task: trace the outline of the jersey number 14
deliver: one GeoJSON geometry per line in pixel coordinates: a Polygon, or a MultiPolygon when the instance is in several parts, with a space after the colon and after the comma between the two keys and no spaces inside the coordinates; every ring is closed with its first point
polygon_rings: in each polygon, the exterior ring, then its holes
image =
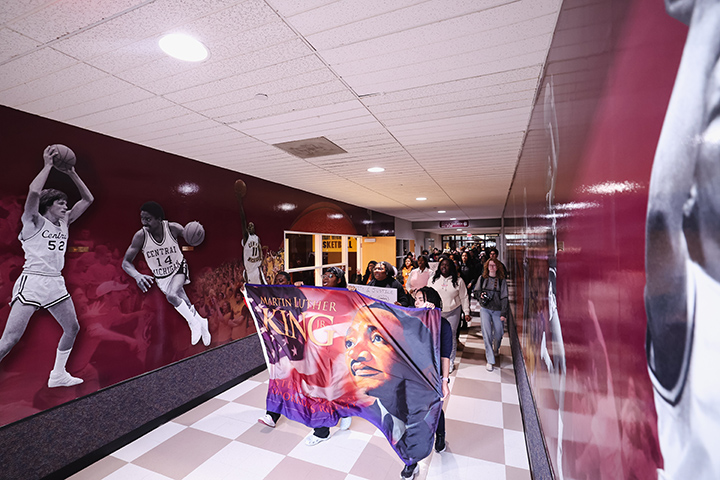
{"type": "MultiPolygon", "coordinates": [[[[171,256],[167,256],[164,261],[164,263],[168,265],[172,265],[172,261],[171,256]]],[[[158,265],[158,267],[162,267],[162,264],[160,258],[158,258],[160,257],[156,258],[158,265]]]]}

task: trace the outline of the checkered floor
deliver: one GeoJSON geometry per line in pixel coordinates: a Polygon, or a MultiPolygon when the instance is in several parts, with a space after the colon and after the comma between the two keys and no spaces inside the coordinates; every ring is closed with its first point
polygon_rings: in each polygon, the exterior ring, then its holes
{"type": "MultiPolygon", "coordinates": [[[[312,430],[282,417],[274,429],[259,424],[256,419],[264,413],[268,379],[265,371],[178,417],[71,477],[72,480],[228,480],[232,479],[303,480],[366,480],[398,479],[404,465],[377,429],[365,420],[355,417],[349,430],[331,429],[331,440],[311,447],[304,445],[304,439],[312,430]]],[[[451,479],[530,480],[528,460],[507,333],[500,349],[500,367],[489,373],[485,369],[484,346],[480,333],[479,317],[474,317],[470,328],[461,335],[462,354],[458,353],[459,365],[452,374],[451,394],[445,403],[447,451],[433,454],[420,463],[419,480],[451,479]]]]}

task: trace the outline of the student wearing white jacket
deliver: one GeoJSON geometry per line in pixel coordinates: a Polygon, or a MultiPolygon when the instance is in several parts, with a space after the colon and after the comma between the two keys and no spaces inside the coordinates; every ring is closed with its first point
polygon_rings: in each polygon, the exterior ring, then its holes
{"type": "Polygon", "coordinates": [[[443,307],[442,312],[442,316],[447,319],[452,328],[453,334],[453,346],[450,358],[451,364],[451,371],[454,367],[457,347],[457,332],[460,322],[463,318],[470,323],[470,304],[466,286],[464,281],[458,274],[454,262],[446,256],[442,256],[437,270],[427,285],[437,291],[441,296],[443,307]]]}

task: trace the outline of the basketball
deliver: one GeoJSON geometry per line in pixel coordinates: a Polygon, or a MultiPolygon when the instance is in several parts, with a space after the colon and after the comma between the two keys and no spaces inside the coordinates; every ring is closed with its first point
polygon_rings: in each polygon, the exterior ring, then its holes
{"type": "Polygon", "coordinates": [[[76,164],[76,157],[74,153],[71,149],[64,145],[60,144],[51,145],[55,148],[57,153],[53,156],[53,164],[56,169],[63,171],[67,171],[76,164]]]}
{"type": "Polygon", "coordinates": [[[200,245],[204,241],[205,235],[204,227],[200,223],[196,221],[190,221],[184,228],[183,236],[185,240],[189,245],[194,247],[200,245]]]}
{"type": "Polygon", "coordinates": [[[243,180],[239,179],[235,181],[234,190],[236,194],[239,198],[244,198],[245,194],[246,196],[247,189],[246,185],[243,180]]]}

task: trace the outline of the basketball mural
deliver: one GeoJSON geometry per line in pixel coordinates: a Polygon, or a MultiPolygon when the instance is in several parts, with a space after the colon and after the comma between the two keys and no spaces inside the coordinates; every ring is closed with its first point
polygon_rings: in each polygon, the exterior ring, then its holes
{"type": "Polygon", "coordinates": [[[4,153],[0,181],[0,366],[0,426],[114,384],[255,333],[255,328],[242,296],[243,284],[271,282],[284,263],[284,231],[290,229],[301,211],[325,202],[346,213],[359,231],[372,214],[374,229],[392,229],[393,218],[345,204],[335,204],[315,195],[104,136],[0,106],[0,120],[4,128],[4,153]],[[293,204],[296,210],[277,208],[282,204],[293,204]],[[44,190],[57,193],[45,198],[44,190]]]}
{"type": "Polygon", "coordinates": [[[717,177],[701,168],[718,164],[716,155],[703,156],[715,149],[712,121],[717,68],[718,2],[660,0],[612,1],[593,3],[565,0],[541,85],[505,213],[508,238],[507,261],[516,283],[515,319],[526,368],[554,479],[642,479],[717,478],[718,380],[712,369],[718,337],[711,321],[697,327],[692,343],[692,323],[713,319],[713,311],[703,310],[701,296],[718,298],[709,279],[716,237],[701,239],[697,234],[714,228],[697,228],[698,213],[712,211],[718,195],[710,186],[717,177]],[[676,19],[690,22],[689,29],[676,19]]]}
{"type": "Polygon", "coordinates": [[[143,227],[136,232],[125,254],[122,265],[124,271],[134,279],[139,289],[145,294],[155,283],[176,310],[187,322],[191,333],[191,345],[196,345],[201,338],[204,346],[210,346],[211,338],[207,318],[199,314],[185,292],[184,286],[190,283],[188,264],[184,258],[177,239],[181,237],[190,244],[198,245],[204,236],[204,232],[198,222],[188,222],[188,228],[177,223],[166,220],[163,208],[155,201],[144,202],[140,210],[140,216],[143,227]],[[144,255],[146,263],[153,275],[146,275],[139,272],[132,263],[141,250],[144,255]]]}
{"type": "Polygon", "coordinates": [[[43,151],[43,167],[30,184],[21,219],[22,225],[19,237],[25,257],[22,273],[15,283],[10,301],[11,307],[0,341],[0,362],[21,339],[33,314],[40,308],[47,310],[63,329],[59,340],[54,365],[47,381],[47,388],[70,387],[84,383],[82,378],[72,376],[65,368],[79,329],[77,314],[62,276],[69,239],[68,227],[81,216],[95,199],[74,169],[75,157],[72,151],[62,145],[50,145],[43,151]],[[52,167],[70,177],[80,193],[81,199],[72,206],[68,205],[67,195],[58,189],[44,188],[52,167]]]}

